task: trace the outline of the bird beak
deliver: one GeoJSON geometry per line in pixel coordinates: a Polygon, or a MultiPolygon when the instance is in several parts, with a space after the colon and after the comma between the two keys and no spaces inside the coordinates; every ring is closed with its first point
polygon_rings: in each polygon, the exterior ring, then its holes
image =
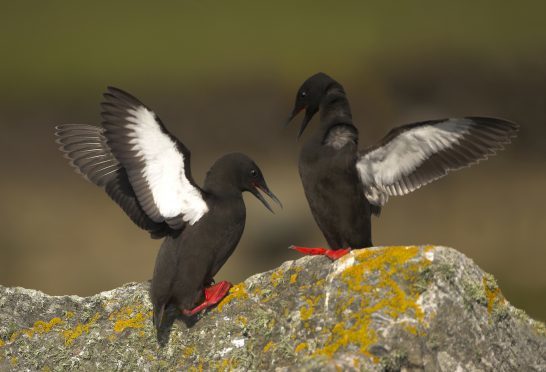
{"type": "Polygon", "coordinates": [[[303,107],[295,107],[292,113],[288,119],[285,124],[285,127],[289,125],[292,120],[304,109],[305,109],[305,106],[301,106],[303,107]]]}
{"type": "Polygon", "coordinates": [[[316,110],[314,111],[309,110],[309,106],[304,106],[302,107],[296,107],[287,121],[286,125],[287,125],[304,109],[306,109],[305,115],[301,125],[300,128],[298,135],[298,139],[300,138],[307,126],[316,112],[316,110]]]}
{"type": "Polygon", "coordinates": [[[263,203],[265,207],[273,213],[275,213],[274,212],[270,205],[263,196],[258,190],[262,191],[263,193],[267,195],[274,201],[282,208],[283,208],[282,204],[278,198],[272,193],[265,183],[264,181],[263,183],[259,184],[257,183],[253,185],[255,187],[251,191],[252,194],[263,203]]]}
{"type": "Polygon", "coordinates": [[[310,112],[309,110],[306,110],[306,112],[300,128],[298,135],[298,139],[300,138],[307,126],[310,121],[314,115],[314,112],[310,112]]]}

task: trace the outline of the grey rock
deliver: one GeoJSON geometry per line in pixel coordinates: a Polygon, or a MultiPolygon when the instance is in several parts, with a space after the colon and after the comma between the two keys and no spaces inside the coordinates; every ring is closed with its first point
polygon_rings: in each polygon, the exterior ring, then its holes
{"type": "Polygon", "coordinates": [[[530,319],[524,312],[513,307],[506,301],[491,275],[485,273],[471,260],[453,249],[434,246],[407,247],[381,247],[355,251],[333,263],[324,257],[307,257],[285,263],[275,270],[255,275],[234,287],[218,307],[200,316],[194,324],[188,325],[177,318],[159,343],[152,325],[147,283],[134,283],[89,297],[67,296],[50,296],[35,290],[0,287],[0,369],[53,371],[60,370],[191,370],[268,370],[289,371],[293,370],[448,371],[546,371],[546,333],[544,324],[530,319]]]}

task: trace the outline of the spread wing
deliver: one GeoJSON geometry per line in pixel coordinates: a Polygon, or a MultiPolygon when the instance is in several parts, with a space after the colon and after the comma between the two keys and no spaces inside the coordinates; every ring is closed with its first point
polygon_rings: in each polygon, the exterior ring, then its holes
{"type": "Polygon", "coordinates": [[[100,187],[104,187],[108,195],[118,204],[137,226],[150,232],[153,237],[162,237],[167,231],[165,224],[158,224],[151,220],[142,209],[130,184],[125,170],[113,155],[106,143],[102,128],[95,126],[83,124],[66,124],[55,127],[55,133],[60,149],[70,161],[70,165],[74,167],[76,171],[89,181],[100,187]]]}
{"type": "Polygon", "coordinates": [[[430,121],[404,125],[391,130],[379,144],[366,149],[360,153],[356,166],[365,189],[365,195],[369,202],[377,206],[383,206],[390,196],[407,194],[445,175],[450,171],[469,166],[496,153],[516,135],[518,125],[501,119],[478,117],[465,117],[430,121]]]}
{"type": "Polygon", "coordinates": [[[149,218],[156,223],[166,222],[172,229],[180,229],[188,222],[191,226],[209,211],[201,189],[196,185],[191,175],[190,164],[190,151],[166,129],[156,114],[134,97],[120,89],[109,87],[104,96],[102,119],[103,117],[104,136],[107,140],[107,146],[126,172],[130,183],[141,207],[149,218]]]}

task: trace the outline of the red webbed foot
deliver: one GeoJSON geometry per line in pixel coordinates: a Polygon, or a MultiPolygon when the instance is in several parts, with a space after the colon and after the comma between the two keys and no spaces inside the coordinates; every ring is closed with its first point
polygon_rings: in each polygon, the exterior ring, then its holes
{"type": "Polygon", "coordinates": [[[340,249],[334,250],[317,247],[311,248],[291,245],[289,248],[297,251],[304,254],[309,255],[324,255],[334,261],[347,254],[351,251],[351,248],[340,249]]]}
{"type": "Polygon", "coordinates": [[[226,281],[222,281],[204,289],[205,299],[201,304],[190,310],[182,310],[183,314],[187,316],[191,316],[205,309],[213,306],[219,303],[227,294],[232,286],[232,284],[226,281]]]}

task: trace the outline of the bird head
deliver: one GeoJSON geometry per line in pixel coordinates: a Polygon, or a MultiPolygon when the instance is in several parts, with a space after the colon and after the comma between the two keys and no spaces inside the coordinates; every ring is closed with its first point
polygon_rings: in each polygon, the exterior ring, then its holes
{"type": "Polygon", "coordinates": [[[319,72],[306,80],[298,90],[295,101],[294,109],[287,122],[288,125],[301,111],[305,110],[305,115],[299,131],[298,138],[302,135],[306,127],[314,115],[318,112],[320,104],[323,98],[327,93],[328,89],[332,83],[336,83],[334,79],[323,73],[319,72]]]}
{"type": "Polygon", "coordinates": [[[224,156],[215,163],[209,172],[204,185],[209,189],[213,188],[219,192],[225,192],[228,187],[237,192],[243,192],[248,191],[261,201],[267,209],[274,213],[273,210],[262,194],[262,193],[268,196],[282,208],[282,204],[269,188],[260,169],[252,159],[245,155],[240,153],[232,153],[224,156]]]}

